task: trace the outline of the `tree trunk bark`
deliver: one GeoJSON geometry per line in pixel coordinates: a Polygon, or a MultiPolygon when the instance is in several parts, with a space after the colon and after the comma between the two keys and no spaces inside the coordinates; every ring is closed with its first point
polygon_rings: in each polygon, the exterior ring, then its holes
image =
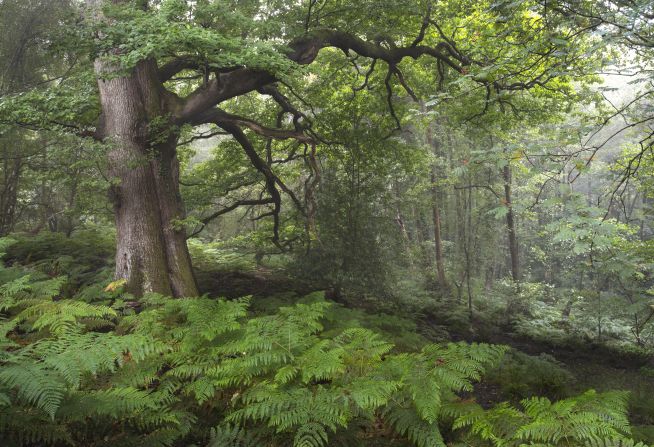
{"type": "Polygon", "coordinates": [[[159,151],[159,156],[153,160],[153,167],[159,202],[159,206],[163,227],[163,233],[168,264],[168,271],[174,296],[197,296],[198,292],[192,266],[190,255],[186,241],[186,232],[183,226],[176,221],[183,219],[186,215],[179,188],[179,161],[176,154],[177,135],[159,151]]]}
{"type": "MultiPolygon", "coordinates": [[[[431,172],[432,194],[432,212],[434,232],[434,245],[438,284],[443,290],[447,290],[447,281],[445,275],[443,253],[441,231],[441,221],[439,205],[439,193],[438,188],[436,185],[437,179],[436,170],[436,166],[433,166],[431,172]]],[[[428,125],[426,132],[426,138],[428,146],[432,149],[434,155],[438,155],[437,142],[434,141],[431,127],[428,125]]]]}
{"type": "Polygon", "coordinates": [[[141,62],[128,73],[123,73],[116,67],[99,60],[95,64],[101,100],[102,114],[101,134],[112,146],[109,152],[109,173],[113,182],[109,193],[114,206],[117,235],[116,268],[116,280],[125,280],[125,290],[137,296],[152,292],[175,296],[194,296],[198,294],[186,241],[185,231],[174,222],[185,217],[179,190],[179,164],[176,154],[177,135],[168,122],[165,97],[158,81],[155,62],[150,60],[141,62]]]}
{"type": "Polygon", "coordinates": [[[512,206],[511,189],[511,172],[508,163],[503,169],[503,174],[505,197],[505,204],[508,209],[506,217],[511,265],[512,278],[516,283],[520,280],[518,244],[516,234],[514,214],[512,206]]]}
{"type": "MultiPolygon", "coordinates": [[[[438,194],[436,190],[433,193],[432,209],[434,232],[434,242],[438,283],[443,289],[447,289],[447,283],[445,274],[441,232],[441,220],[438,200],[438,194]]],[[[436,181],[435,175],[432,172],[432,184],[436,181]]]]}
{"type": "Polygon", "coordinates": [[[469,318],[472,319],[473,313],[473,300],[471,283],[472,275],[472,266],[471,253],[473,242],[472,212],[473,208],[472,199],[472,191],[470,173],[468,173],[468,183],[466,205],[466,209],[467,225],[465,225],[465,243],[464,247],[465,251],[466,273],[466,284],[468,299],[469,318]]]}
{"type": "Polygon", "coordinates": [[[14,227],[19,183],[23,162],[22,158],[18,157],[11,159],[10,155],[6,152],[3,162],[3,184],[0,193],[0,236],[4,236],[12,231],[14,227]]]}

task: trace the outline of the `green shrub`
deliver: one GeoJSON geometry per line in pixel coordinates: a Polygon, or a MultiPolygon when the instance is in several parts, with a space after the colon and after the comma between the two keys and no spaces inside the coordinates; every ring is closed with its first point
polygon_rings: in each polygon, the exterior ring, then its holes
{"type": "Polygon", "coordinates": [[[224,243],[204,243],[196,239],[189,239],[188,244],[190,252],[194,262],[194,268],[202,270],[226,270],[231,271],[235,270],[244,271],[250,271],[255,269],[256,265],[254,255],[240,252],[232,247],[226,247],[224,243]]]}
{"type": "Polygon", "coordinates": [[[518,400],[529,397],[538,396],[546,396],[550,398],[561,398],[569,395],[569,386],[574,382],[574,377],[566,370],[552,357],[546,354],[542,354],[536,357],[521,353],[515,350],[510,350],[498,366],[488,371],[486,378],[489,382],[499,385],[504,397],[518,400]]]}

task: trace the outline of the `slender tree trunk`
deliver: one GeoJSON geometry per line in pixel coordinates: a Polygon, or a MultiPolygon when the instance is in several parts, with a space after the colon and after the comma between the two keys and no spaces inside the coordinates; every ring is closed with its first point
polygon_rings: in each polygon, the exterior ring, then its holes
{"type": "Polygon", "coordinates": [[[517,282],[520,280],[518,244],[516,234],[514,213],[513,211],[511,193],[511,180],[512,182],[510,166],[507,164],[503,169],[503,173],[505,198],[505,204],[508,209],[506,216],[511,266],[512,279],[517,282]]]}
{"type": "MultiPolygon", "coordinates": [[[[434,232],[434,244],[438,282],[442,289],[447,289],[447,282],[445,274],[441,232],[441,219],[438,198],[438,193],[435,189],[432,193],[432,213],[434,232]]],[[[432,171],[432,185],[436,182],[435,174],[432,171]]]]}
{"type": "Polygon", "coordinates": [[[402,196],[399,183],[397,181],[393,181],[393,188],[395,204],[396,212],[396,217],[395,219],[402,236],[406,251],[409,252],[411,244],[414,241],[411,235],[408,231],[405,222],[405,218],[402,212],[401,206],[402,196]]]}
{"type": "MultiPolygon", "coordinates": [[[[445,274],[443,253],[441,231],[441,219],[439,205],[439,193],[437,185],[437,180],[436,166],[433,166],[431,172],[432,194],[432,215],[434,231],[434,245],[436,266],[438,283],[442,290],[447,290],[447,282],[445,274]]],[[[438,151],[437,144],[434,140],[431,126],[428,125],[426,131],[426,140],[428,145],[432,150],[435,156],[438,151]]]]}
{"type": "Polygon", "coordinates": [[[487,292],[491,290],[492,289],[493,283],[494,264],[491,260],[491,265],[486,268],[484,284],[484,288],[487,292]]]}
{"type": "Polygon", "coordinates": [[[109,174],[115,182],[111,187],[110,196],[114,206],[117,235],[116,278],[126,280],[126,290],[138,296],[148,292],[154,292],[176,296],[194,296],[198,294],[184,232],[174,221],[185,218],[179,190],[179,164],[176,154],[177,136],[167,121],[163,91],[158,83],[155,62],[150,60],[141,62],[129,73],[122,73],[115,67],[99,60],[95,63],[102,108],[102,135],[112,146],[109,153],[109,174]]]}
{"type": "Polygon", "coordinates": [[[467,221],[465,236],[466,243],[465,244],[466,279],[469,315],[472,320],[473,313],[473,298],[471,285],[472,273],[472,267],[471,252],[473,241],[472,212],[473,208],[472,201],[472,189],[471,185],[470,174],[468,174],[468,183],[466,205],[466,213],[467,221]]]}
{"type": "Polygon", "coordinates": [[[15,222],[15,215],[20,175],[23,164],[22,158],[18,157],[11,159],[8,154],[3,161],[3,184],[0,193],[0,236],[4,236],[13,230],[15,222]]]}
{"type": "MultiPolygon", "coordinates": [[[[68,171],[67,174],[71,180],[69,193],[65,211],[67,211],[67,213],[64,224],[64,232],[69,238],[75,228],[75,221],[72,212],[76,202],[81,171],[80,167],[75,167],[72,171],[68,171]]],[[[81,151],[79,149],[75,155],[78,159],[81,155],[81,151]]]]}
{"type": "Polygon", "coordinates": [[[429,229],[424,220],[424,217],[420,208],[413,205],[411,208],[411,215],[413,223],[415,230],[415,241],[417,245],[420,249],[421,256],[423,259],[428,261],[429,258],[423,250],[425,241],[430,239],[430,233],[429,229]]]}

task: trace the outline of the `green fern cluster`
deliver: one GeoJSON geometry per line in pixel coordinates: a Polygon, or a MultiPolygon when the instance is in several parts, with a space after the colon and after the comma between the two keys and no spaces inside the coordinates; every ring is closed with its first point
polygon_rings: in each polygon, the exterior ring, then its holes
{"type": "Polygon", "coordinates": [[[365,445],[382,436],[398,445],[444,446],[460,439],[476,439],[477,445],[569,445],[610,446],[628,445],[623,395],[585,395],[575,400],[552,403],[542,399],[525,401],[523,411],[504,404],[488,412],[458,396],[462,392],[469,392],[488,366],[498,363],[506,349],[484,344],[427,344],[419,352],[399,352],[373,331],[357,327],[326,334],[322,325],[329,303],[319,299],[280,308],[273,314],[254,317],[248,314],[248,300],[176,299],[150,294],[140,301],[138,311],[117,297],[109,306],[61,298],[61,278],[45,278],[25,271],[0,286],[0,363],[0,437],[3,446],[67,445],[104,446],[147,446],[202,445],[228,447],[365,445]],[[551,431],[546,424],[555,425],[559,431],[551,431]],[[453,422],[459,433],[447,428],[453,422]]]}
{"type": "MultiPolygon", "coordinates": [[[[183,438],[214,441],[225,434],[225,422],[235,427],[257,426],[268,442],[300,446],[327,445],[329,438],[351,430],[354,421],[367,421],[369,425],[383,415],[398,434],[426,447],[432,437],[440,439],[437,425],[443,403],[478,379],[485,366],[501,358],[503,348],[484,345],[453,344],[446,346],[429,345],[419,353],[391,354],[393,346],[368,329],[351,328],[332,338],[321,337],[321,319],[329,304],[323,301],[281,308],[276,314],[247,319],[247,300],[227,301],[203,298],[175,300],[155,295],[146,296],[141,313],[128,312],[119,300],[111,307],[58,298],[59,278],[34,282],[27,274],[0,287],[0,309],[11,317],[2,323],[3,347],[0,375],[0,429],[14,446],[33,443],[103,445],[169,445],[183,438]],[[212,434],[195,428],[200,420],[205,427],[221,425],[212,434]]],[[[248,439],[249,434],[241,436],[232,431],[233,438],[248,439]]]]}
{"type": "MultiPolygon", "coordinates": [[[[71,300],[57,300],[61,278],[31,282],[28,274],[0,287],[0,311],[13,317],[0,323],[0,344],[3,349],[0,355],[0,432],[7,445],[72,444],[84,438],[89,429],[108,436],[117,421],[133,426],[136,434],[143,427],[154,427],[153,434],[166,425],[160,413],[174,397],[171,390],[150,391],[126,386],[117,386],[111,382],[111,377],[128,362],[140,362],[169,350],[168,346],[157,340],[140,334],[119,334],[112,332],[95,332],[96,328],[112,328],[119,314],[112,308],[71,300]]],[[[116,438],[109,437],[104,445],[116,445],[116,438]]],[[[176,428],[175,437],[168,436],[168,443],[178,437],[176,428]]]]}
{"type": "MultiPolygon", "coordinates": [[[[103,283],[110,280],[113,274],[112,261],[115,243],[112,232],[105,228],[95,228],[89,227],[75,232],[71,237],[55,232],[42,232],[36,235],[15,234],[8,238],[0,238],[0,252],[5,260],[13,266],[28,266],[33,276],[62,277],[63,282],[60,289],[67,297],[88,289],[91,298],[96,299],[102,295],[103,283]]],[[[4,273],[20,274],[20,268],[5,269],[4,273]]],[[[0,270],[0,284],[14,278],[5,278],[0,270]]]]}
{"type": "Polygon", "coordinates": [[[628,394],[624,392],[608,392],[599,394],[591,390],[579,396],[554,402],[542,397],[535,397],[521,400],[521,408],[516,408],[505,402],[487,411],[476,405],[465,409],[464,413],[455,420],[453,427],[458,428],[470,427],[469,433],[470,439],[477,439],[477,445],[486,445],[500,447],[520,447],[525,445],[547,447],[647,447],[641,443],[636,444],[626,436],[630,433],[629,421],[626,416],[628,394]]]}
{"type": "MultiPolygon", "coordinates": [[[[204,299],[173,300],[150,296],[149,304],[159,303],[140,314],[124,318],[120,330],[155,335],[175,348],[161,359],[169,368],[157,378],[179,384],[179,392],[202,405],[220,405],[225,421],[240,426],[263,426],[269,428],[266,439],[276,439],[281,445],[312,446],[327,445],[331,436],[337,437],[351,429],[353,422],[370,425],[383,416],[392,430],[421,446],[435,445],[432,440],[441,440],[437,424],[444,403],[455,397],[455,392],[472,389],[472,381],[477,380],[486,366],[499,360],[505,349],[486,345],[451,344],[446,346],[430,345],[418,353],[391,354],[393,347],[371,331],[360,328],[347,329],[334,338],[323,338],[321,320],[329,304],[323,301],[280,308],[276,314],[243,320],[247,306],[247,301],[228,302],[204,299]]],[[[145,381],[152,381],[155,377],[144,377],[145,381]]]]}

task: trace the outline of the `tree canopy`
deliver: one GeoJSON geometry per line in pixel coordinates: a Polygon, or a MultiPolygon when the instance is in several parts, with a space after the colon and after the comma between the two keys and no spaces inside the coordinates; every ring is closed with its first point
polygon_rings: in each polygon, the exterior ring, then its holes
{"type": "Polygon", "coordinates": [[[0,444],[10,446],[311,446],[418,447],[451,446],[646,447],[654,442],[654,307],[652,199],[654,182],[652,85],[654,6],[650,0],[301,0],[1,0],[0,9],[0,217],[0,444]]]}

